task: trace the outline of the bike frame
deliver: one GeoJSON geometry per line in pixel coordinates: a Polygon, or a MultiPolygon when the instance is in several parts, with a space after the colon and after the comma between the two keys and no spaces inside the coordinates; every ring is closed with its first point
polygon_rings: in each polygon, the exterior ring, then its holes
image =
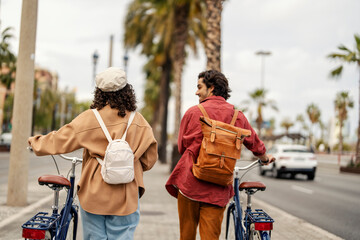
{"type": "Polygon", "coordinates": [[[71,185],[68,190],[65,203],[59,214],[58,207],[59,193],[60,189],[58,190],[54,190],[54,202],[52,214],[50,217],[47,212],[40,212],[38,213],[28,221],[22,225],[23,231],[23,237],[25,231],[25,238],[36,239],[41,239],[45,238],[45,232],[47,231],[50,233],[51,239],[60,240],[65,240],[67,235],[70,222],[73,218],[74,223],[73,234],[75,240],[76,238],[78,219],[78,205],[73,204],[74,198],[75,172],[75,168],[77,163],[82,161],[82,159],[75,157],[68,157],[64,155],[60,154],[61,157],[72,162],[72,166],[70,175],[69,180],[71,185]]]}
{"type": "Polygon", "coordinates": [[[226,231],[226,240],[228,236],[229,224],[230,217],[233,216],[235,231],[235,240],[246,240],[250,238],[250,228],[252,224],[256,224],[255,226],[258,228],[263,228],[262,230],[258,230],[261,236],[261,239],[269,239],[270,235],[267,224],[271,223],[272,228],[273,219],[262,210],[257,208],[255,211],[252,211],[251,206],[251,201],[249,196],[246,210],[244,211],[245,215],[243,219],[243,212],[242,207],[240,203],[240,193],[239,189],[240,183],[240,177],[239,170],[245,170],[250,169],[255,166],[261,164],[260,160],[258,160],[245,167],[235,167],[234,182],[234,190],[235,194],[233,200],[229,205],[227,212],[226,231]]]}
{"type": "Polygon", "coordinates": [[[70,176],[70,180],[71,186],[69,190],[68,191],[67,197],[64,208],[61,211],[61,217],[59,221],[60,223],[56,230],[56,237],[55,239],[65,240],[68,230],[69,225],[73,215],[74,217],[74,236],[76,236],[77,228],[77,223],[78,217],[77,208],[78,207],[73,205],[74,195],[75,173],[75,167],[76,161],[72,161],[72,171],[70,176]]]}

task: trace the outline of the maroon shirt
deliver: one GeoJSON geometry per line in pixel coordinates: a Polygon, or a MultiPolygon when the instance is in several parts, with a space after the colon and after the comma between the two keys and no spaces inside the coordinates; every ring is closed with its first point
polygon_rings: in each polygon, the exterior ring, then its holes
{"type": "MultiPolygon", "coordinates": [[[[192,173],[192,169],[193,159],[197,159],[203,136],[201,130],[201,125],[199,120],[202,114],[198,106],[193,106],[186,112],[181,121],[178,140],[178,145],[179,151],[182,156],[169,178],[165,186],[167,190],[172,196],[177,197],[178,189],[185,196],[193,200],[225,207],[234,193],[232,185],[222,186],[203,181],[197,180],[192,173]]],[[[216,96],[210,96],[201,102],[210,118],[228,123],[231,122],[234,112],[234,106],[225,101],[224,97],[216,96]]],[[[265,154],[266,150],[264,145],[255,132],[242,112],[239,112],[235,126],[251,130],[251,136],[244,139],[243,143],[255,156],[259,156],[265,154]]]]}

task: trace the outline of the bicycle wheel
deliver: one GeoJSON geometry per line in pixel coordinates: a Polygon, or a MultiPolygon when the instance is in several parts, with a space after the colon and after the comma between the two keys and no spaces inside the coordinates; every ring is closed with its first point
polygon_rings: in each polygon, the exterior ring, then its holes
{"type": "Polygon", "coordinates": [[[251,224],[250,228],[249,239],[250,240],[262,240],[260,232],[257,230],[255,230],[255,228],[254,224],[251,224]]]}
{"type": "Polygon", "coordinates": [[[225,239],[228,240],[240,240],[240,225],[238,224],[242,224],[238,221],[236,221],[235,206],[234,204],[230,204],[227,211],[226,226],[225,239]],[[235,229],[238,228],[238,230],[235,229]],[[237,223],[237,227],[236,225],[237,223]]]}
{"type": "Polygon", "coordinates": [[[255,228],[254,224],[251,224],[250,228],[249,239],[250,240],[270,240],[270,236],[267,231],[261,231],[255,230],[255,228]]]}
{"type": "Polygon", "coordinates": [[[227,235],[225,239],[228,240],[232,240],[236,239],[235,224],[235,222],[234,218],[235,218],[233,210],[232,212],[231,210],[228,222],[228,230],[227,235]]]}
{"type": "Polygon", "coordinates": [[[75,234],[77,233],[74,233],[75,229],[74,228],[75,224],[74,221],[75,221],[74,217],[72,217],[69,223],[69,225],[67,231],[66,240],[74,240],[76,239],[76,235],[75,234]]]}

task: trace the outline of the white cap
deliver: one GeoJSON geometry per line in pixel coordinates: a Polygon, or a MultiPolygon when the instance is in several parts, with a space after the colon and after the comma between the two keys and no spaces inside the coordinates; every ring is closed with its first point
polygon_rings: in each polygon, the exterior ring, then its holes
{"type": "Polygon", "coordinates": [[[119,90],[125,87],[127,83],[126,75],[125,71],[119,68],[115,67],[109,67],[104,71],[96,75],[95,81],[98,88],[105,92],[114,92],[119,90]]]}

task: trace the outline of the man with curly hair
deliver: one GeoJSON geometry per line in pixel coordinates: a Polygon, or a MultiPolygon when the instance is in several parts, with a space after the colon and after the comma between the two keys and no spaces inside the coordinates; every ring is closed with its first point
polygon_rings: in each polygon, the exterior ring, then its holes
{"type": "MultiPolygon", "coordinates": [[[[199,106],[193,106],[186,112],[181,121],[178,139],[178,145],[179,151],[182,155],[166,184],[166,189],[170,194],[178,199],[178,208],[180,227],[180,240],[195,240],[198,224],[201,239],[206,240],[214,240],[219,239],[224,211],[228,202],[234,194],[232,185],[223,186],[199,180],[195,178],[192,172],[193,163],[198,157],[203,136],[199,119],[202,114],[199,106]]],[[[226,101],[230,96],[231,91],[229,87],[227,78],[220,72],[213,70],[210,70],[199,73],[198,77],[197,90],[195,94],[199,97],[199,102],[206,110],[210,118],[221,121],[226,123],[230,123],[234,114],[234,106],[226,101]]],[[[266,154],[266,150],[263,143],[255,132],[242,112],[239,112],[235,122],[235,126],[242,128],[251,130],[251,136],[244,139],[243,144],[256,156],[265,162],[271,162],[275,160],[272,156],[266,154]]]]}
{"type": "Polygon", "coordinates": [[[120,139],[125,131],[130,113],[136,110],[136,99],[134,89],[127,81],[125,72],[119,68],[111,67],[100,73],[96,77],[96,86],[94,99],[90,109],[85,111],[63,127],[46,135],[37,135],[28,139],[29,143],[36,155],[51,155],[71,152],[83,147],[83,160],[81,177],[77,187],[81,210],[84,239],[133,239],[135,229],[139,222],[139,199],[144,193],[143,171],[151,170],[157,159],[157,143],[154,137],[152,129],[148,123],[140,113],[136,112],[134,119],[128,129],[126,139],[134,153],[134,167],[135,177],[132,182],[125,184],[106,184],[101,175],[101,166],[96,158],[103,159],[108,141],[95,116],[91,109],[97,109],[113,139],[120,139]]]}

